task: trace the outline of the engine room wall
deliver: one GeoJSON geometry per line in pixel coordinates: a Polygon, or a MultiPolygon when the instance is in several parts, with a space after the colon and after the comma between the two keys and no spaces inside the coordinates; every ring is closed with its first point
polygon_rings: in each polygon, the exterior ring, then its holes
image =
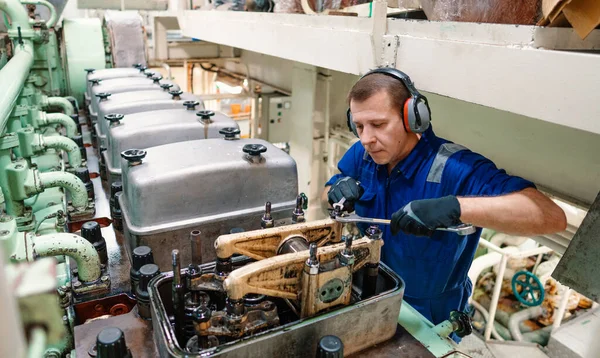
{"type": "Polygon", "coordinates": [[[593,201],[600,188],[600,157],[600,136],[591,133],[565,127],[527,117],[472,104],[432,94],[427,94],[432,109],[433,127],[437,135],[448,138],[488,157],[500,167],[506,169],[509,173],[522,176],[559,194],[565,195],[589,204],[593,201]]]}
{"type": "Polygon", "coordinates": [[[290,92],[292,91],[292,70],[295,62],[249,51],[241,50],[240,63],[232,62],[228,62],[224,65],[226,69],[237,73],[244,74],[249,73],[251,77],[290,92]]]}

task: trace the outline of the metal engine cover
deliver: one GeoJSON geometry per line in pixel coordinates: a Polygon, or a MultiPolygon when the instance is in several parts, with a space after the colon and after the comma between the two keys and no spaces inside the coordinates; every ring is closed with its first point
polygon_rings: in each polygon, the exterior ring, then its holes
{"type": "Polygon", "coordinates": [[[114,123],[110,125],[107,135],[107,151],[102,152],[109,176],[109,182],[121,179],[121,151],[132,148],[143,149],[177,142],[215,138],[221,138],[220,130],[227,127],[239,128],[237,122],[222,113],[216,112],[214,116],[210,117],[210,122],[204,122],[197,115],[197,110],[171,109],[148,112],[136,113],[124,116],[123,120],[118,124],[114,123]]]}
{"type": "Polygon", "coordinates": [[[183,101],[196,101],[200,104],[196,107],[197,111],[205,108],[203,102],[199,97],[189,93],[183,93],[179,99],[174,99],[172,95],[167,92],[162,91],[150,90],[151,91],[128,92],[116,94],[98,103],[98,111],[97,116],[101,119],[96,121],[95,130],[102,145],[106,145],[106,134],[108,131],[108,123],[104,118],[105,114],[116,113],[126,115],[134,113],[167,109],[179,109],[184,108],[183,101]]]}
{"type": "Polygon", "coordinates": [[[96,85],[90,86],[90,113],[97,113],[99,99],[95,96],[100,93],[110,93],[111,96],[119,93],[139,91],[157,90],[169,93],[162,88],[161,89],[161,84],[172,84],[171,90],[180,90],[179,86],[169,81],[161,81],[160,83],[156,83],[151,79],[147,78],[135,77],[133,78],[120,78],[103,81],[96,85]]]}
{"type": "Polygon", "coordinates": [[[120,205],[122,210],[125,236],[131,249],[141,245],[150,246],[154,253],[155,262],[164,272],[171,267],[171,249],[180,249],[182,262],[208,262],[215,259],[214,242],[220,234],[228,234],[233,227],[248,230],[260,229],[260,223],[266,201],[272,202],[272,215],[275,220],[290,217],[295,205],[295,200],[298,193],[298,181],[296,163],[288,154],[265,141],[257,139],[226,140],[222,139],[207,139],[168,144],[149,148],[140,165],[131,165],[123,159],[121,166],[124,195],[120,195],[120,205]],[[264,145],[268,151],[262,153],[258,162],[253,162],[241,149],[248,144],[264,145]],[[190,234],[191,230],[200,230],[203,238],[199,247],[193,250],[202,252],[201,257],[192,257],[190,234]]]}
{"type": "Polygon", "coordinates": [[[87,74],[86,79],[86,99],[90,100],[90,89],[92,85],[91,80],[106,80],[118,78],[129,78],[133,77],[148,78],[143,72],[136,68],[110,68],[108,69],[102,69],[96,70],[92,73],[87,74]]]}

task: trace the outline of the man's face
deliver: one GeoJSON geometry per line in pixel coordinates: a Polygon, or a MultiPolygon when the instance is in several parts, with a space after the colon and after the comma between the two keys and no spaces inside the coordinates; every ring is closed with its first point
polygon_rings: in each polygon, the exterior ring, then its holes
{"type": "Polygon", "coordinates": [[[398,162],[406,157],[412,148],[407,145],[416,138],[414,134],[408,134],[405,129],[398,109],[394,107],[390,97],[385,91],[380,91],[363,102],[351,101],[350,106],[353,120],[355,124],[362,144],[366,150],[375,162],[380,165],[388,165],[395,166],[398,162]]]}

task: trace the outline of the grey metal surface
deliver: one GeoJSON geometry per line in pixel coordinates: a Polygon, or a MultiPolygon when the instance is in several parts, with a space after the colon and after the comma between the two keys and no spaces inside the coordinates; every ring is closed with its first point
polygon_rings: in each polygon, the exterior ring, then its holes
{"type": "Polygon", "coordinates": [[[405,328],[398,324],[397,326],[396,332],[392,338],[374,346],[348,356],[347,358],[359,358],[363,357],[376,358],[395,358],[399,357],[406,358],[436,358],[433,354],[427,350],[427,348],[415,338],[408,333],[405,328]]]}
{"type": "Polygon", "coordinates": [[[136,68],[110,68],[108,69],[102,69],[96,70],[92,73],[88,73],[86,77],[86,92],[89,98],[91,92],[90,91],[92,84],[89,80],[107,80],[119,78],[128,78],[132,77],[147,78],[145,74],[136,68]]]}
{"type": "MultiPolygon", "coordinates": [[[[344,354],[349,355],[390,339],[397,333],[397,322],[404,292],[404,282],[385,265],[380,264],[380,281],[384,276],[386,281],[395,281],[393,287],[365,300],[310,318],[289,323],[241,340],[234,341],[218,347],[203,351],[203,355],[186,353],[175,344],[173,331],[168,318],[168,313],[161,299],[156,298],[160,295],[168,298],[171,286],[172,271],[165,273],[151,285],[150,290],[152,318],[155,341],[161,357],[286,357],[314,357],[319,338],[329,334],[338,336],[345,345],[344,354]]],[[[430,353],[423,349],[421,357],[431,357],[430,353]]],[[[367,353],[359,356],[371,356],[367,353]]],[[[210,265],[204,266],[209,270],[210,265]]]]}
{"type": "Polygon", "coordinates": [[[571,320],[561,325],[551,336],[547,346],[547,355],[551,358],[594,358],[600,356],[600,340],[598,340],[598,335],[600,331],[600,310],[597,308],[571,320]]]}
{"type": "MultiPolygon", "coordinates": [[[[491,341],[486,344],[494,358],[513,358],[517,357],[538,358],[549,358],[538,345],[532,343],[509,341],[503,342],[491,341]]],[[[473,356],[473,358],[477,358],[477,356],[473,356]]]]}
{"type": "Polygon", "coordinates": [[[120,93],[153,90],[169,93],[162,88],[161,88],[160,84],[170,84],[174,86],[170,90],[180,90],[179,86],[172,82],[164,80],[159,83],[155,83],[152,79],[139,77],[132,77],[128,78],[118,78],[105,80],[96,85],[90,86],[90,102],[93,112],[97,112],[99,99],[95,96],[100,93],[110,93],[111,97],[116,94],[120,93]]]}
{"type": "Polygon", "coordinates": [[[600,221],[600,192],[590,207],[587,214],[553,273],[552,277],[583,295],[597,302],[600,300],[600,265],[598,265],[598,257],[600,257],[600,221]]]}
{"type": "Polygon", "coordinates": [[[105,144],[106,133],[108,129],[108,124],[103,115],[110,113],[117,113],[125,115],[140,112],[152,111],[166,109],[177,109],[184,108],[183,102],[188,100],[197,101],[201,104],[195,108],[199,110],[204,108],[203,102],[199,97],[189,93],[183,93],[179,99],[175,99],[167,92],[152,90],[149,91],[129,92],[116,94],[98,103],[97,123],[96,133],[100,139],[101,143],[105,144]]]}
{"type": "MultiPolygon", "coordinates": [[[[121,164],[124,193],[120,199],[126,235],[131,247],[143,244],[158,248],[167,241],[172,241],[172,248],[178,248],[185,259],[191,258],[189,236],[190,230],[200,230],[205,241],[203,252],[204,262],[215,257],[213,243],[219,235],[228,233],[231,228],[238,227],[247,230],[260,228],[260,221],[266,200],[271,202],[273,216],[277,219],[291,216],[298,191],[298,183],[296,163],[289,155],[265,141],[256,139],[240,139],[232,141],[223,139],[208,139],[175,143],[148,148],[146,157],[141,165],[131,166],[123,160],[121,164]],[[241,149],[247,144],[261,144],[267,148],[259,163],[251,163],[241,149]]],[[[164,262],[169,263],[169,255],[165,255],[164,262]]]]}
{"type": "Polygon", "coordinates": [[[126,115],[120,123],[110,125],[107,135],[107,152],[104,151],[108,173],[119,176],[121,172],[121,152],[130,148],[143,149],[177,142],[224,137],[218,132],[225,127],[239,128],[238,123],[231,118],[219,112],[210,118],[210,123],[205,123],[196,115],[197,111],[180,108],[130,114],[126,115]]]}

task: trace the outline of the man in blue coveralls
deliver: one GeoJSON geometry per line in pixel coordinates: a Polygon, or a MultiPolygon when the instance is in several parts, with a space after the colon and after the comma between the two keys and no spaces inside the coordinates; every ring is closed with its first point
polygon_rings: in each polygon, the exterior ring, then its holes
{"type": "Polygon", "coordinates": [[[520,236],[540,235],[566,230],[566,218],[562,209],[535,188],[533,183],[522,178],[509,175],[483,156],[435,135],[429,123],[430,117],[428,102],[414,87],[408,76],[395,69],[383,68],[369,72],[354,85],[349,94],[348,126],[360,139],[345,154],[337,166],[341,173],[333,176],[326,184],[322,199],[332,205],[345,198],[345,209],[364,217],[391,219],[391,226],[381,227],[385,244],[382,249],[382,261],[402,277],[406,284],[404,299],[434,324],[438,324],[449,317],[451,310],[464,310],[473,287],[467,275],[477,247],[482,227],[520,236]],[[434,229],[455,226],[462,223],[469,223],[479,228],[475,233],[468,236],[434,229]]]}

